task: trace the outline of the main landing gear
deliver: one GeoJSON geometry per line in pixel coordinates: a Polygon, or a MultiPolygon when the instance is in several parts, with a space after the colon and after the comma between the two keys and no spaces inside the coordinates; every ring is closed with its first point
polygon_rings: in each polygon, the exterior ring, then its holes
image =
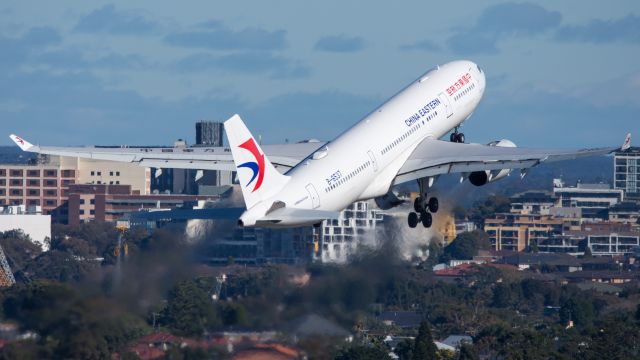
{"type": "Polygon", "coordinates": [[[427,190],[430,184],[434,181],[428,178],[418,180],[420,191],[420,196],[417,197],[414,202],[414,208],[415,212],[410,212],[408,216],[408,226],[414,229],[420,221],[424,227],[427,228],[431,227],[433,219],[432,214],[437,212],[439,207],[438,199],[435,197],[427,198],[427,190]]]}
{"type": "Polygon", "coordinates": [[[465,135],[462,133],[458,132],[458,127],[455,127],[453,133],[451,133],[450,138],[450,142],[460,143],[464,143],[465,141],[465,135]]]}

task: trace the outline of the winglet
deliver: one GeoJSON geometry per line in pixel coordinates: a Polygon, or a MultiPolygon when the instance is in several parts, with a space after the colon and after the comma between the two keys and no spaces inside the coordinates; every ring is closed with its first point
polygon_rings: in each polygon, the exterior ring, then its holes
{"type": "Polygon", "coordinates": [[[30,151],[28,150],[32,148],[35,146],[18,136],[14,134],[11,134],[10,137],[15,143],[17,145],[24,151],[30,151]]]}
{"type": "Polygon", "coordinates": [[[631,146],[631,135],[629,132],[626,136],[622,146],[621,146],[620,150],[623,151],[624,151],[630,148],[631,146]]]}

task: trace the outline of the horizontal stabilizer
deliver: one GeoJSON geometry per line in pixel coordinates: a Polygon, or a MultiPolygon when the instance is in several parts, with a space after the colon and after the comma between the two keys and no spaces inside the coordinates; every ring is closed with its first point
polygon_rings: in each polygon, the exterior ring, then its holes
{"type": "Polygon", "coordinates": [[[184,220],[199,219],[222,220],[237,220],[245,210],[244,208],[210,208],[208,209],[178,209],[163,211],[142,211],[130,213],[129,217],[133,219],[154,221],[161,220],[184,220]]]}
{"type": "Polygon", "coordinates": [[[340,213],[336,211],[315,210],[290,208],[282,208],[273,211],[264,217],[259,219],[256,223],[273,223],[275,224],[281,222],[309,223],[309,224],[323,221],[329,219],[338,219],[340,213]]]}

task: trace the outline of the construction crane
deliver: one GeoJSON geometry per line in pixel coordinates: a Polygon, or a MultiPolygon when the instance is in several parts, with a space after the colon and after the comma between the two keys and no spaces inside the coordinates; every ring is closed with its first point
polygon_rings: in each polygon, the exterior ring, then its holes
{"type": "Polygon", "coordinates": [[[0,274],[0,287],[10,287],[16,283],[13,273],[8,263],[2,246],[0,246],[0,265],[1,269],[0,274]]]}

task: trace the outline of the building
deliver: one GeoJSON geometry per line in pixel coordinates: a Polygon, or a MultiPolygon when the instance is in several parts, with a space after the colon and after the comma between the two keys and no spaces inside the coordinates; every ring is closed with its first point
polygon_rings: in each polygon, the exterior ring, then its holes
{"type": "Polygon", "coordinates": [[[637,198],[640,194],[640,173],[639,169],[640,165],[640,147],[632,147],[623,151],[617,151],[614,156],[614,189],[619,189],[624,191],[629,196],[637,198]]]}
{"type": "MultiPolygon", "coordinates": [[[[224,147],[224,128],[223,123],[211,121],[200,121],[196,123],[196,146],[203,146],[224,147]]],[[[229,171],[219,171],[207,170],[209,171],[204,171],[202,180],[198,181],[198,185],[218,186],[231,185],[233,182],[233,172],[229,171]]]]}
{"type": "Polygon", "coordinates": [[[541,214],[545,215],[549,214],[549,210],[555,205],[555,199],[552,193],[545,191],[527,191],[522,193],[517,194],[510,198],[510,212],[524,214],[541,214]]]}
{"type": "MultiPolygon", "coordinates": [[[[152,169],[154,176],[151,185],[152,190],[158,193],[163,192],[177,194],[188,194],[193,195],[200,194],[199,190],[201,186],[223,186],[232,185],[235,172],[229,171],[204,170],[190,169],[156,169],[152,169]]],[[[196,123],[196,143],[193,147],[224,147],[223,137],[224,129],[222,123],[216,122],[211,122],[201,121],[196,123]]],[[[189,151],[186,141],[179,139],[174,142],[174,148],[183,148],[183,151],[189,151]]]]}
{"type": "Polygon", "coordinates": [[[615,222],[636,225],[640,225],[638,223],[640,216],[640,204],[635,202],[623,202],[613,206],[609,209],[608,220],[611,222],[615,222]]]}
{"type": "Polygon", "coordinates": [[[578,183],[576,187],[566,187],[564,183],[556,179],[554,182],[554,187],[553,191],[556,198],[556,202],[555,207],[568,207],[581,208],[583,218],[596,219],[607,219],[607,212],[610,207],[624,201],[624,191],[620,189],[611,189],[610,184],[584,184],[578,183]]]}
{"type": "Polygon", "coordinates": [[[477,228],[476,224],[473,222],[467,221],[463,221],[461,222],[456,222],[455,225],[455,233],[456,237],[459,234],[466,232],[471,232],[476,230],[477,228]]]}
{"type": "Polygon", "coordinates": [[[573,272],[582,270],[581,264],[576,257],[566,254],[552,254],[530,253],[517,253],[512,255],[503,257],[501,261],[505,264],[516,266],[521,270],[528,269],[532,266],[536,266],[540,267],[545,266],[554,268],[558,271],[565,272],[573,272]]]}
{"type": "Polygon", "coordinates": [[[342,263],[347,261],[348,257],[367,239],[375,243],[376,232],[375,232],[377,225],[383,221],[383,215],[382,211],[374,207],[372,202],[360,201],[352,204],[341,212],[338,219],[329,220],[325,220],[320,227],[318,235],[314,242],[317,242],[317,251],[314,251],[314,259],[323,263],[330,262],[342,263]]]}
{"type": "Polygon", "coordinates": [[[54,156],[39,156],[35,162],[19,164],[8,164],[0,165],[0,206],[11,205],[41,206],[43,214],[53,214],[56,221],[64,222],[67,216],[66,209],[62,206],[68,198],[68,190],[70,185],[79,183],[98,184],[127,184],[132,186],[133,190],[143,194],[149,193],[150,185],[150,170],[133,164],[108,161],[54,156]]]}
{"type": "Polygon", "coordinates": [[[207,197],[186,195],[164,194],[141,194],[129,185],[89,184],[74,184],[69,186],[68,215],[68,224],[73,225],[91,221],[106,222],[111,222],[121,219],[127,214],[145,209],[154,210],[164,210],[180,208],[192,208],[201,200],[216,200],[220,197],[212,196],[207,197]]]}
{"type": "Polygon", "coordinates": [[[15,230],[20,230],[26,235],[35,243],[41,246],[43,251],[48,251],[50,246],[51,232],[51,215],[42,215],[42,210],[40,206],[33,206],[17,205],[13,206],[0,207],[0,232],[15,230]]]}
{"type": "Polygon", "coordinates": [[[151,181],[151,173],[149,168],[142,167],[134,164],[100,160],[77,158],[78,177],[75,183],[82,184],[87,184],[130,185],[133,191],[137,192],[143,195],[150,193],[151,181]]]}
{"type": "Polygon", "coordinates": [[[585,242],[585,246],[590,248],[593,255],[600,256],[614,256],[634,253],[634,248],[640,246],[640,232],[637,231],[632,224],[619,223],[615,222],[598,222],[596,223],[586,223],[582,225],[581,230],[567,232],[566,234],[576,238],[582,238],[585,242]]]}
{"type": "Polygon", "coordinates": [[[202,260],[214,264],[225,264],[231,261],[244,264],[297,264],[309,262],[313,251],[313,240],[317,229],[310,227],[279,229],[236,227],[229,236],[211,241],[211,245],[200,253],[202,260]]]}
{"type": "Polygon", "coordinates": [[[280,229],[236,227],[229,236],[211,242],[211,246],[202,254],[203,260],[213,263],[226,263],[233,257],[233,262],[250,264],[279,263],[297,264],[312,261],[343,263],[365,241],[375,241],[375,227],[384,219],[381,211],[373,208],[370,202],[356,202],[341,212],[339,219],[325,220],[317,227],[312,226],[280,229]]]}
{"type": "Polygon", "coordinates": [[[198,121],[196,124],[196,144],[200,146],[210,146],[219,147],[223,146],[224,130],[223,123],[219,122],[209,121],[198,121]]]}
{"type": "Polygon", "coordinates": [[[78,165],[76,160],[72,158],[48,157],[41,157],[40,161],[23,164],[6,164],[0,165],[0,206],[13,205],[40,206],[44,214],[49,214],[55,209],[62,205],[66,201],[68,186],[77,182],[78,176],[78,165]]]}
{"type": "Polygon", "coordinates": [[[593,255],[598,255],[613,256],[618,255],[631,254],[634,252],[634,248],[640,246],[640,233],[636,232],[617,232],[611,233],[605,232],[603,233],[594,233],[587,235],[587,246],[590,248],[593,255]]]}
{"type": "Polygon", "coordinates": [[[562,235],[564,221],[561,219],[556,219],[549,215],[531,214],[503,213],[498,213],[492,218],[485,219],[484,231],[488,234],[493,250],[523,251],[534,242],[539,244],[554,236],[562,235]]]}

